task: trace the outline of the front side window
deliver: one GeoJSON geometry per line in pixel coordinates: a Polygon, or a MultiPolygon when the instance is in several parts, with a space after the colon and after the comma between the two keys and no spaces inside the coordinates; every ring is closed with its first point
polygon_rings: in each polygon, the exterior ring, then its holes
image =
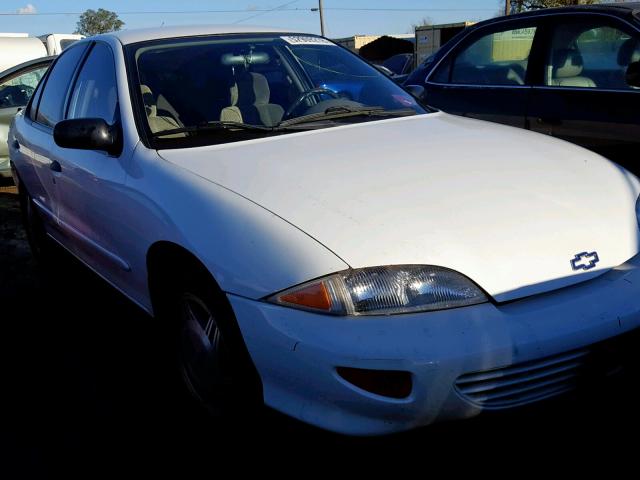
{"type": "Polygon", "coordinates": [[[70,46],[78,41],[78,39],[61,39],[60,42],[61,49],[64,50],[70,46]]]}
{"type": "Polygon", "coordinates": [[[588,19],[573,21],[557,25],[552,35],[551,48],[548,53],[545,71],[545,84],[549,86],[568,87],[618,89],[630,89],[625,80],[626,70],[630,63],[640,61],[640,41],[622,30],[610,24],[608,20],[594,20],[590,16],[588,19]]]}
{"type": "Polygon", "coordinates": [[[96,43],[90,52],[77,78],[69,103],[67,118],[71,119],[82,118],[100,118],[111,124],[115,121],[117,105],[117,93],[114,60],[109,46],[102,43],[96,43]]]}
{"type": "Polygon", "coordinates": [[[321,37],[288,35],[255,34],[251,36],[233,35],[161,40],[132,45],[127,48],[131,81],[136,85],[133,90],[138,97],[144,128],[155,147],[177,142],[181,146],[190,146],[196,136],[200,143],[222,143],[271,134],[283,134],[295,129],[323,128],[344,123],[363,122],[387,117],[427,113],[411,96],[384,75],[350,52],[321,37]]]}
{"type": "MultiPolygon", "coordinates": [[[[511,85],[516,86],[525,84],[529,58],[537,27],[527,27],[500,31],[487,34],[474,41],[457,54],[451,63],[442,65],[440,69],[450,68],[450,82],[457,84],[484,85],[511,85]]],[[[442,71],[435,73],[439,78],[443,77],[442,71]]]]}
{"type": "Polygon", "coordinates": [[[63,111],[67,93],[77,67],[86,49],[87,43],[76,46],[72,46],[61,55],[52,67],[37,106],[36,121],[46,126],[52,127],[59,121],[63,119],[64,112],[63,111]]]}
{"type": "Polygon", "coordinates": [[[39,82],[46,72],[48,65],[39,65],[27,71],[23,71],[8,79],[0,83],[0,108],[22,107],[26,105],[33,94],[39,82]]]}
{"type": "Polygon", "coordinates": [[[399,54],[391,57],[381,64],[393,72],[400,75],[408,72],[407,71],[408,67],[411,56],[403,54],[399,54]]]}

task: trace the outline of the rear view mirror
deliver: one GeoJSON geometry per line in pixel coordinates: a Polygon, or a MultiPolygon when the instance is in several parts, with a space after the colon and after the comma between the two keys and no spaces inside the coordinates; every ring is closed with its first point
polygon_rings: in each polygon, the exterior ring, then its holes
{"type": "Polygon", "coordinates": [[[111,126],[101,118],[87,118],[85,119],[73,119],[60,121],[55,125],[53,134],[55,143],[59,146],[65,148],[105,151],[111,155],[119,155],[122,150],[122,144],[120,130],[118,126],[111,126]]]}
{"type": "Polygon", "coordinates": [[[419,99],[422,99],[423,95],[424,95],[425,91],[424,87],[419,85],[407,85],[403,88],[415,97],[419,99]]]}
{"type": "Polygon", "coordinates": [[[266,52],[258,52],[252,51],[245,55],[241,54],[236,55],[229,53],[222,55],[221,59],[221,63],[226,66],[245,66],[256,64],[268,64],[270,61],[270,55],[266,52]]]}
{"type": "Polygon", "coordinates": [[[626,72],[626,82],[630,87],[640,88],[640,62],[633,62],[628,65],[626,72]]]}

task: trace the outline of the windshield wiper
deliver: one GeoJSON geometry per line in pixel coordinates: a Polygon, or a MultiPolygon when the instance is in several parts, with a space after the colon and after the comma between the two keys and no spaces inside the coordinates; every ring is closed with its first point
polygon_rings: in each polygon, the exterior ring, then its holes
{"type": "Polygon", "coordinates": [[[182,127],[154,132],[152,135],[154,138],[164,136],[183,133],[200,132],[222,130],[247,130],[272,132],[277,130],[277,128],[231,121],[213,121],[205,123],[191,126],[182,127]]]}
{"type": "Polygon", "coordinates": [[[323,120],[328,120],[345,118],[358,116],[379,117],[407,116],[416,114],[415,110],[411,108],[407,108],[391,110],[387,110],[382,107],[374,106],[354,109],[346,106],[337,106],[328,108],[324,111],[298,117],[280,122],[275,128],[286,128],[294,125],[313,122],[323,120]]]}

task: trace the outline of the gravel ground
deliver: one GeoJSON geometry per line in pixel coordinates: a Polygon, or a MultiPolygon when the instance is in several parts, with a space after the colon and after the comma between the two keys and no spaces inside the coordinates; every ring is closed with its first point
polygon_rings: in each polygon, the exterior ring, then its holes
{"type": "MultiPolygon", "coordinates": [[[[286,470],[292,460],[304,458],[308,467],[328,466],[333,458],[348,456],[352,466],[404,468],[404,460],[421,462],[425,474],[437,463],[455,470],[470,468],[493,473],[506,468],[519,474],[549,459],[564,462],[606,461],[612,465],[625,457],[625,448],[636,448],[635,438],[640,424],[635,370],[592,390],[579,392],[541,405],[454,423],[441,424],[390,437],[368,439],[346,438],[308,427],[266,409],[256,419],[228,419],[227,425],[220,425],[199,411],[167,377],[166,358],[154,338],[154,321],[60,250],[56,269],[46,275],[39,272],[30,255],[22,228],[15,194],[2,192],[0,196],[0,293],[2,329],[0,343],[0,478],[47,478],[55,473],[90,478],[143,472],[145,477],[175,465],[182,469],[205,468],[212,474],[212,464],[241,456],[248,459],[268,457],[256,465],[286,470]],[[521,467],[510,467],[515,460],[521,467]]],[[[236,463],[239,472],[253,463],[236,463]]]]}

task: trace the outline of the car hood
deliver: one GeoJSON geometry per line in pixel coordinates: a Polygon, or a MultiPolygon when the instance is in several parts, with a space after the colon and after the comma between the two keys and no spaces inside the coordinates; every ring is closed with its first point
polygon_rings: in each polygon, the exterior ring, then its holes
{"type": "MultiPolygon", "coordinates": [[[[275,213],[322,243],[352,267],[400,264],[425,264],[443,266],[467,275],[499,302],[544,292],[587,280],[625,262],[638,252],[638,229],[634,206],[640,190],[638,180],[625,170],[591,152],[562,141],[523,130],[444,114],[434,114],[376,121],[227,144],[159,152],[163,158],[231,190],[275,213]],[[582,252],[597,252],[599,262],[589,270],[574,270],[570,261],[582,252]]],[[[590,257],[577,262],[588,266],[590,257]]]]}

